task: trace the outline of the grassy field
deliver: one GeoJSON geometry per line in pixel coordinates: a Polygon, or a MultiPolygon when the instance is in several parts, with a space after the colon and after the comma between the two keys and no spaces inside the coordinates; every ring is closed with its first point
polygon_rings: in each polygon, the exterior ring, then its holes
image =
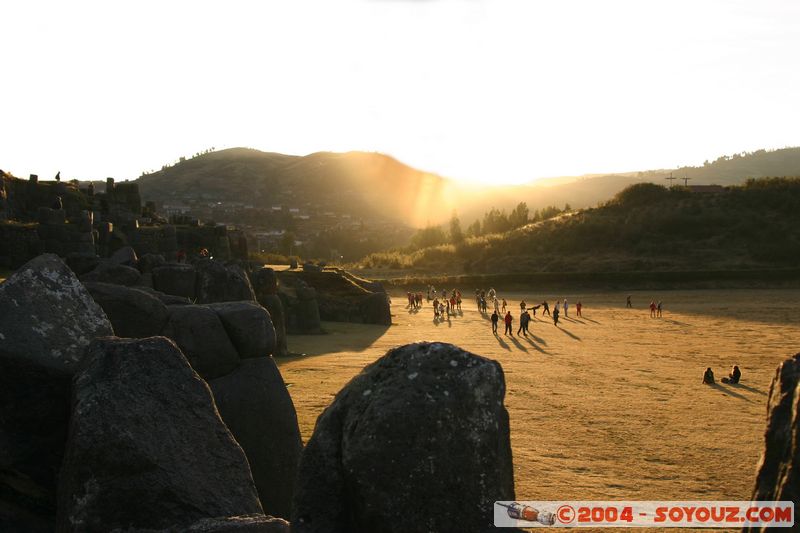
{"type": "Polygon", "coordinates": [[[310,437],[317,417],[336,394],[362,368],[394,346],[420,340],[452,342],[475,353],[498,360],[505,369],[517,498],[530,500],[567,499],[748,500],[752,490],[755,468],[762,447],[767,395],[776,364],[798,351],[800,320],[796,312],[800,290],[739,290],[631,292],[634,309],[625,309],[625,293],[561,294],[522,293],[504,294],[516,315],[520,298],[530,302],[568,297],[571,315],[556,327],[547,317],[533,320],[530,337],[493,337],[488,320],[477,312],[473,301],[466,301],[463,314],[436,325],[430,305],[415,313],[405,308],[405,295],[394,296],[392,327],[326,323],[329,336],[290,336],[289,350],[307,355],[278,361],[296,407],[304,441],[310,437]],[[743,372],[741,385],[703,386],[701,380],[704,369],[710,365],[719,380],[735,363],[743,372]],[[646,307],[652,299],[664,301],[664,318],[652,320],[646,307]],[[584,303],[584,318],[573,317],[576,299],[584,303]]]}

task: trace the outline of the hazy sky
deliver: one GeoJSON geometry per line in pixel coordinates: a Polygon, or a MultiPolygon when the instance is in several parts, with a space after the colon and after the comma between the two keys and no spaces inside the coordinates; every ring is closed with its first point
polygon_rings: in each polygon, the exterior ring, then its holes
{"type": "Polygon", "coordinates": [[[65,178],[129,178],[204,149],[243,146],[285,153],[362,150],[386,152],[413,166],[454,178],[495,182],[522,181],[546,176],[673,167],[740,151],[800,145],[800,2],[759,0],[623,1],[340,0],[306,1],[36,1],[0,2],[0,168],[22,177],[32,172],[49,179],[59,169],[65,178]]]}

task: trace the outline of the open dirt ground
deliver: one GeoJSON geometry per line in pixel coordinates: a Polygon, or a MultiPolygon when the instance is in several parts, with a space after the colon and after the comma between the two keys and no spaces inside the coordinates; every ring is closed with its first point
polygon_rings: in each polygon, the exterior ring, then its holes
{"type": "Polygon", "coordinates": [[[763,439],[767,394],[777,364],[798,351],[800,290],[719,290],[631,292],[634,309],[625,309],[625,293],[569,294],[503,293],[515,318],[513,337],[492,335],[489,320],[478,313],[473,299],[465,295],[462,315],[434,324],[432,307],[426,302],[418,313],[407,310],[405,293],[392,295],[393,326],[385,327],[325,322],[329,336],[290,336],[289,351],[307,354],[278,361],[295,405],[304,442],[310,437],[316,419],[338,391],[361,369],[394,346],[420,340],[449,342],[500,362],[505,370],[517,499],[526,500],[748,500],[763,439]],[[516,336],[520,300],[539,302],[547,297],[551,305],[556,297],[569,299],[569,315],[556,327],[538,312],[528,338],[516,336]],[[718,381],[735,363],[742,369],[741,385],[704,386],[700,383],[705,367],[712,366],[718,381]],[[653,299],[664,301],[664,318],[651,319],[646,305],[653,299]],[[583,301],[583,318],[574,317],[576,299],[583,301]]]}

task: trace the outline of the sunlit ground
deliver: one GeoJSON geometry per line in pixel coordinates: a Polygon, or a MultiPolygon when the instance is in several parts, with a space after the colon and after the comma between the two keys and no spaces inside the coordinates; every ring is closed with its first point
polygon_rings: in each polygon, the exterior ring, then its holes
{"type": "MultiPolygon", "coordinates": [[[[408,312],[404,294],[393,298],[394,323],[390,328],[326,322],[327,336],[290,336],[289,349],[308,356],[284,359],[278,362],[296,407],[304,442],[311,435],[316,418],[349,379],[393,346],[420,340],[453,342],[474,353],[499,360],[505,370],[517,499],[749,500],[756,465],[762,445],[767,395],[776,364],[795,353],[800,332],[800,318],[795,312],[800,290],[632,292],[635,309],[625,309],[625,293],[565,294],[573,306],[559,328],[537,315],[528,338],[492,336],[489,322],[478,313],[473,301],[465,301],[463,315],[435,325],[431,308],[427,303],[419,313],[408,312]],[[743,374],[741,386],[703,386],[700,379],[707,365],[713,368],[719,381],[737,363],[743,374]],[[651,320],[646,306],[652,298],[664,300],[664,318],[651,320]],[[576,297],[584,302],[584,319],[573,317],[576,297]]],[[[515,315],[519,300],[540,301],[543,295],[505,294],[515,315]]]]}

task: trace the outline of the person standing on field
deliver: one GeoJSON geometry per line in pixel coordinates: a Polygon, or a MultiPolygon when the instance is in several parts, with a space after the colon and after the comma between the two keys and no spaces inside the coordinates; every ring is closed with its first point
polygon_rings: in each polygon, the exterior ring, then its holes
{"type": "Polygon", "coordinates": [[[499,319],[499,316],[497,312],[493,312],[492,316],[491,314],[492,331],[494,335],[497,335],[497,331],[499,319]]]}
{"type": "Polygon", "coordinates": [[[547,301],[543,301],[541,305],[542,305],[543,309],[542,314],[543,317],[546,313],[549,317],[550,314],[549,305],[547,301]]]}
{"type": "Polygon", "coordinates": [[[568,303],[566,298],[565,297],[563,304],[563,309],[565,318],[566,317],[568,316],[568,303]]]}
{"type": "Polygon", "coordinates": [[[553,316],[554,325],[556,325],[557,327],[559,315],[559,309],[558,305],[556,305],[553,311],[552,318],[553,316]]]}
{"type": "Polygon", "coordinates": [[[509,310],[507,313],[504,320],[505,326],[505,335],[512,335],[513,337],[513,332],[512,328],[513,318],[509,310]]]}
{"type": "Polygon", "coordinates": [[[582,317],[582,302],[579,300],[576,304],[576,309],[577,315],[578,317],[582,317]]]}

